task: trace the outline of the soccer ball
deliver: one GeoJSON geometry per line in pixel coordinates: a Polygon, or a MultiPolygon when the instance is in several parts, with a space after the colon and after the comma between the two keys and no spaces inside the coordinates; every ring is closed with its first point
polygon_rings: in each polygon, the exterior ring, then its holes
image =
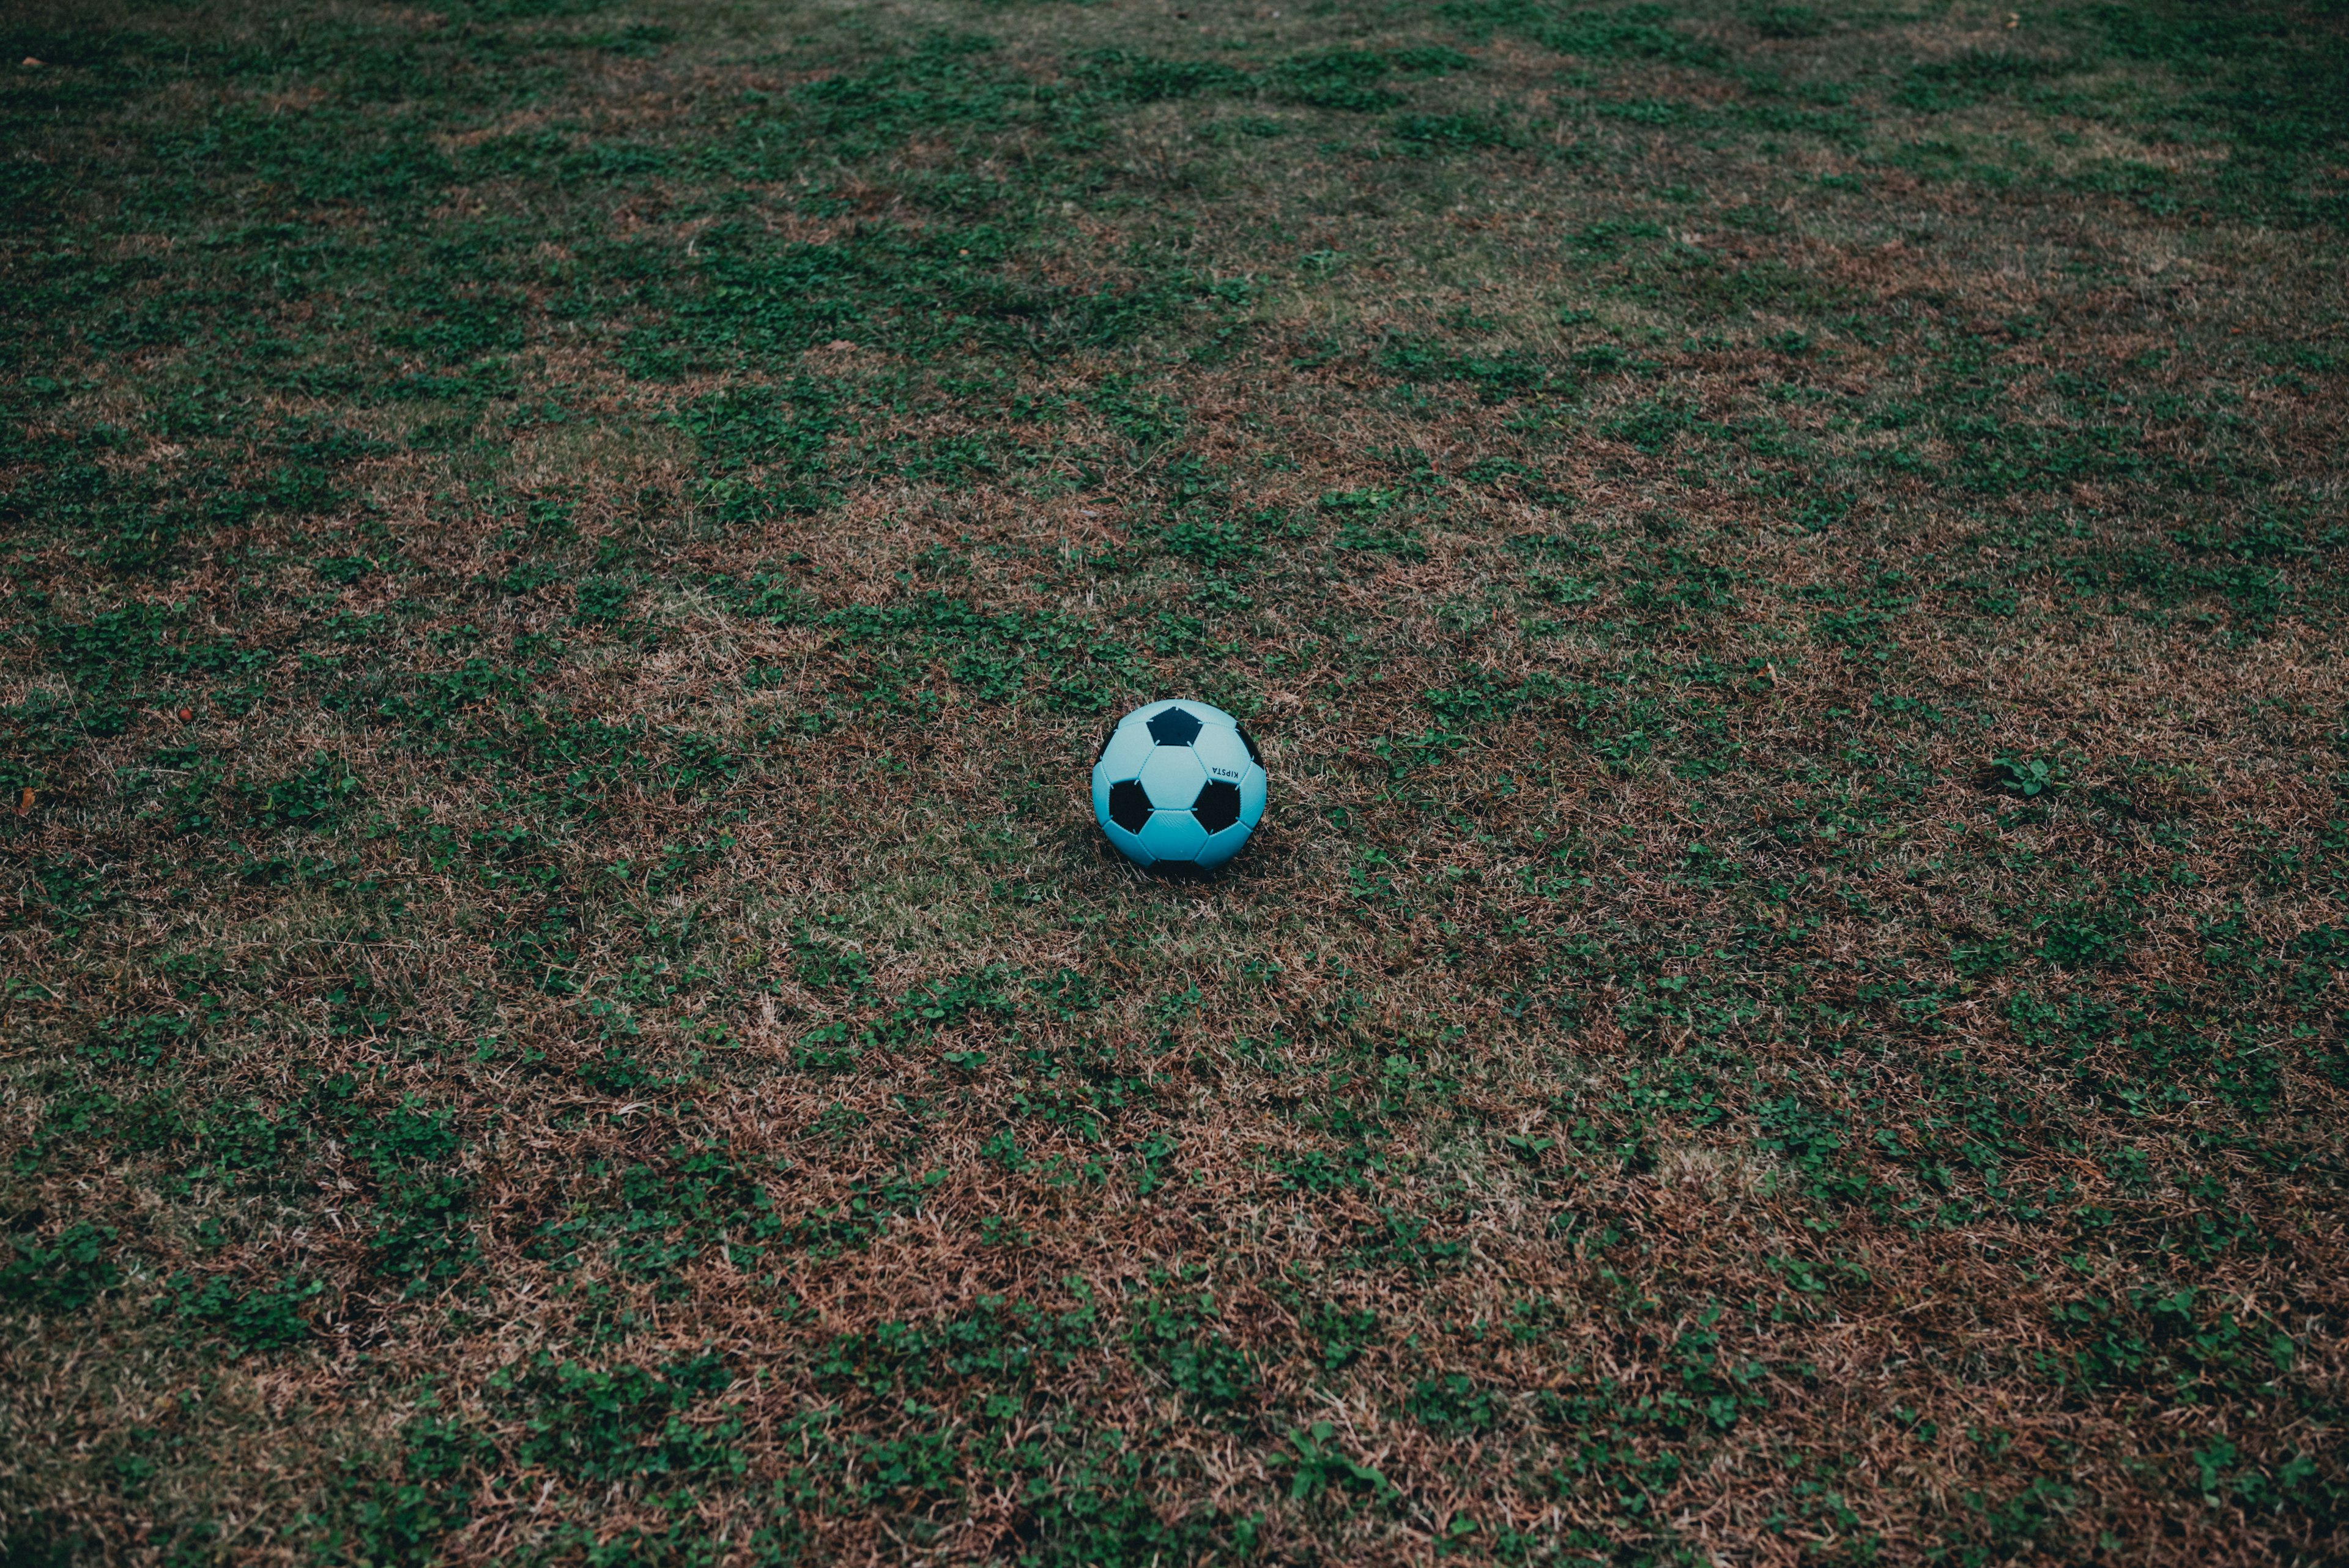
{"type": "Polygon", "coordinates": [[[1206,703],[1179,701],[1148,703],[1123,718],[1103,742],[1092,774],[1092,804],[1102,830],[1115,847],[1139,866],[1212,868],[1225,864],[1246,844],[1261,816],[1267,799],[1267,776],[1257,747],[1232,716],[1206,703]]]}

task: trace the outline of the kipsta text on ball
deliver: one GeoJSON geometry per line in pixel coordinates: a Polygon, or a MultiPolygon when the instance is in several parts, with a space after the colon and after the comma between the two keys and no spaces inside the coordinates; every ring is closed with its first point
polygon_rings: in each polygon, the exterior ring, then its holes
{"type": "Polygon", "coordinates": [[[1110,843],[1139,866],[1213,868],[1229,860],[1247,842],[1261,817],[1267,800],[1267,776],[1258,750],[1234,716],[1202,702],[1180,700],[1145,704],[1124,716],[1106,739],[1092,768],[1092,787],[1095,816],[1110,843]]]}

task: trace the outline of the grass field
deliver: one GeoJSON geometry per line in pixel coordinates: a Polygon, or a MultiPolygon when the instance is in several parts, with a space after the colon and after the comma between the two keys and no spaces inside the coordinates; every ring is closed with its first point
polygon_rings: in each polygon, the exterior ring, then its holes
{"type": "Polygon", "coordinates": [[[2336,1563],[2349,1557],[2349,730],[2348,15],[2340,5],[1246,4],[1195,0],[48,5],[0,15],[0,1546],[6,1568],[100,1563],[2336,1563]],[[1102,844],[1084,783],[1107,723],[1168,694],[1232,709],[1264,745],[1273,807],[1248,852],[1214,880],[1154,881],[1102,844]]]}

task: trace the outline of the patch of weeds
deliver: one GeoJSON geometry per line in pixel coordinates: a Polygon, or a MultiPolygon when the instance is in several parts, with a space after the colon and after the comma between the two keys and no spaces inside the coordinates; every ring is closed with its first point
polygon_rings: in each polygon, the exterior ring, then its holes
{"type": "Polygon", "coordinates": [[[1099,1337],[1096,1315],[1089,1302],[1054,1314],[1029,1302],[989,1296],[979,1298],[969,1310],[918,1321],[888,1321],[868,1331],[833,1340],[814,1368],[819,1381],[829,1388],[854,1387],[872,1395],[893,1396],[935,1392],[944,1384],[967,1382],[999,1394],[1018,1395],[1029,1389],[1040,1375],[1070,1367],[1096,1345],[1099,1337]]]}
{"type": "MultiPolygon", "coordinates": [[[[871,1053],[903,1053],[973,1016],[1003,1018],[1014,1009],[1009,988],[1018,979],[1015,972],[1000,966],[990,966],[968,975],[916,987],[884,1013],[859,1029],[842,1020],[823,1025],[803,1038],[795,1054],[795,1064],[805,1070],[844,1071],[871,1053]]],[[[826,970],[843,979],[854,974],[859,991],[865,981],[860,960],[854,969],[826,970]]],[[[830,966],[829,958],[816,961],[830,966]]]]}
{"type": "Polygon", "coordinates": [[[125,1277],[112,1257],[116,1231],[77,1220],[45,1243],[36,1233],[20,1232],[8,1238],[15,1255],[0,1265],[0,1299],[54,1313],[78,1313],[122,1283],[125,1277]]]}
{"type": "Polygon", "coordinates": [[[1334,1373],[1354,1364],[1383,1336],[1379,1314],[1372,1309],[1349,1309],[1335,1303],[1324,1303],[1310,1314],[1304,1325],[1312,1336],[1324,1369],[1334,1373]]]}
{"type": "Polygon", "coordinates": [[[1373,488],[1325,493],[1319,504],[1323,511],[1341,520],[1334,543],[1336,549],[1351,554],[1385,555],[1411,563],[1426,559],[1426,544],[1416,532],[1387,525],[1390,514],[1403,498],[1402,491],[1373,488]]]}
{"type": "Polygon", "coordinates": [[[2065,64],[2022,53],[1971,49],[1946,60],[1923,62],[1911,66],[1892,97],[1904,107],[1927,113],[1944,113],[2011,93],[2066,69],[2065,64]]]}
{"type": "MultiPolygon", "coordinates": [[[[1196,297],[1192,278],[1153,278],[1143,287],[1087,287],[1043,282],[1016,265],[1006,233],[988,228],[916,229],[879,224],[863,226],[836,244],[773,243],[761,227],[727,221],[701,236],[698,287],[677,290],[671,302],[671,341],[689,350],[694,362],[716,366],[770,365],[839,339],[912,353],[944,353],[968,342],[1017,356],[1047,358],[1129,342],[1196,297]],[[901,308],[908,298],[933,302],[919,312],[901,308]]],[[[822,491],[799,489],[789,474],[775,499],[788,509],[820,502],[822,491]]],[[[837,417],[813,410],[837,406],[838,389],[824,386],[805,395],[813,418],[837,417]]],[[[755,492],[735,506],[743,521],[764,514],[755,492]]]]}
{"type": "Polygon", "coordinates": [[[324,1282],[291,1274],[275,1286],[249,1287],[226,1275],[215,1275],[202,1282],[183,1272],[165,1281],[166,1295],[159,1300],[181,1320],[204,1326],[226,1340],[236,1355],[278,1350],[302,1344],[312,1335],[312,1324],[302,1309],[326,1293],[324,1282]]]}
{"type": "Polygon", "coordinates": [[[1215,1508],[1196,1505],[1161,1509],[1147,1484],[1157,1459],[1121,1432],[1102,1429],[1060,1447],[1038,1448],[1024,1463],[1019,1528],[1033,1542],[1032,1556],[1040,1568],[1081,1568],[1086,1565],[1167,1563],[1248,1557],[1256,1548],[1261,1514],[1235,1516],[1215,1508]]]}
{"type": "Polygon", "coordinates": [[[1580,9],[1537,0],[1446,0],[1438,12],[1480,40],[1498,30],[1515,34],[1554,52],[1596,61],[1648,60],[1698,66],[1715,64],[1723,58],[1720,49],[1667,26],[1665,14],[1653,6],[1630,6],[1613,11],[1580,9]]]}
{"type": "Polygon", "coordinates": [[[647,1482],[671,1484],[695,1477],[740,1475],[748,1460],[731,1443],[741,1429],[740,1417],[725,1407],[717,1421],[684,1419],[735,1381],[720,1355],[704,1355],[651,1368],[626,1362],[603,1370],[542,1353],[530,1363],[492,1374],[486,1391],[522,1420],[523,1434],[512,1454],[515,1460],[588,1488],[647,1482]]]}
{"type": "Polygon", "coordinates": [[[2047,1476],[2037,1476],[2019,1490],[2001,1499],[1972,1489],[1959,1494],[1957,1509],[1932,1552],[1942,1561],[1966,1564],[2007,1562],[2025,1552],[2069,1544],[2070,1534],[2065,1517],[2078,1500],[2075,1489],[2047,1476]]]}
{"type": "Polygon", "coordinates": [[[1434,152],[1475,151],[1518,146],[1520,139],[1506,123],[1478,114],[1402,115],[1390,123],[1389,133],[1397,142],[1434,152]]]}
{"type": "Polygon", "coordinates": [[[1454,1374],[1423,1379],[1414,1384],[1402,1407],[1412,1418],[1441,1437],[1473,1437],[1490,1431],[1498,1420],[1492,1391],[1463,1375],[1454,1374]]]}
{"type": "Polygon", "coordinates": [[[1829,21],[1821,12],[1810,6],[1786,4],[1751,5],[1740,13],[1744,20],[1763,37],[1780,40],[1807,39],[1822,36],[1829,30],[1829,21]]]}
{"type": "Polygon", "coordinates": [[[1466,1243],[1431,1234],[1433,1226],[1423,1218],[1390,1208],[1380,1209],[1377,1222],[1358,1228],[1358,1244],[1346,1260],[1352,1266],[1368,1270],[1392,1271],[1421,1277],[1457,1269],[1467,1260],[1466,1243]]]}
{"type": "Polygon", "coordinates": [[[853,995],[868,991],[873,982],[869,964],[862,953],[850,948],[833,946],[820,940],[803,924],[792,940],[795,972],[802,983],[813,990],[853,995]]]}
{"type": "Polygon", "coordinates": [[[1137,1302],[1127,1338],[1136,1361],[1162,1376],[1196,1417],[1230,1420],[1250,1402],[1260,1376],[1254,1358],[1233,1344],[1217,1325],[1221,1318],[1211,1292],[1175,1288],[1137,1302]]]}
{"type": "Polygon", "coordinates": [[[600,1200],[576,1199],[566,1215],[542,1225],[530,1251],[567,1269],[579,1267],[591,1248],[605,1254],[623,1274],[649,1282],[664,1295],[680,1295],[687,1287],[680,1271],[707,1255],[719,1251],[736,1269],[748,1269],[790,1231],[777,1212],[764,1176],[719,1143],[676,1144],[656,1162],[635,1163],[619,1172],[600,1200]]]}
{"type": "Polygon", "coordinates": [[[592,577],[580,583],[575,590],[573,625],[616,625],[625,618],[628,606],[636,592],[634,583],[619,577],[592,577]]]}
{"type": "Polygon", "coordinates": [[[1319,1195],[1355,1190],[1367,1190],[1368,1185],[1361,1169],[1355,1162],[1335,1158],[1319,1150],[1309,1150],[1280,1166],[1281,1186],[1287,1190],[1319,1195]]]}
{"type": "Polygon", "coordinates": [[[74,1047],[74,1054],[97,1066],[151,1071],[187,1053],[198,1035],[198,1020],[186,1014],[155,1013],[109,1020],[88,1034],[74,1047]]]}
{"type": "Polygon", "coordinates": [[[1128,1108],[1147,1097],[1152,1080],[1116,1048],[1090,1039],[1059,1049],[1040,1043],[1024,1046],[1016,1057],[1022,1081],[1010,1100],[1016,1115],[1059,1127],[1087,1143],[1098,1143],[1128,1108]]]}
{"type": "Polygon", "coordinates": [[[1247,90],[1253,83],[1247,74],[1216,62],[1191,60],[1167,60],[1118,48],[1091,50],[1076,57],[1078,78],[1094,83],[1106,95],[1133,103],[1147,103],[1247,90]]]}
{"type": "Polygon", "coordinates": [[[2221,1308],[2213,1313],[2211,1296],[2190,1286],[2154,1283],[2132,1287],[2116,1297],[2090,1296],[2059,1305],[2052,1314],[2054,1327],[2069,1347],[2064,1355],[2042,1358],[2044,1371],[2091,1394],[2133,1394],[2160,1405],[2197,1405],[2215,1398],[2264,1397],[2291,1371],[2298,1352],[2292,1340],[2271,1323],[2221,1308]]]}
{"type": "Polygon", "coordinates": [[[396,1476],[377,1454],[347,1459],[330,1494],[328,1527],[321,1544],[396,1568],[422,1568],[440,1558],[447,1538],[470,1520],[471,1497],[466,1480],[494,1466],[500,1458],[493,1443],[482,1433],[430,1413],[439,1404],[429,1389],[419,1402],[423,1410],[403,1427],[396,1476]]]}
{"type": "Polygon", "coordinates": [[[1844,523],[1850,515],[1856,499],[1848,490],[1807,494],[1796,503],[1791,514],[1791,520],[1806,533],[1816,534],[1826,532],[1844,523]]]}
{"type": "Polygon", "coordinates": [[[1785,1096],[1756,1107],[1762,1131],[1756,1146],[1785,1159],[1812,1197],[1824,1203],[1860,1201],[1869,1196],[1871,1185],[1850,1153],[1848,1124],[1841,1117],[1795,1096],[1785,1096]]]}
{"type": "Polygon", "coordinates": [[[2076,970],[2117,964],[2126,955],[2130,941],[2137,933],[2137,927],[2125,908],[2112,903],[2087,901],[2064,906],[2033,919],[2033,926],[2042,933],[2042,956],[2050,963],[2063,969],[2076,970]]]}
{"type": "Polygon", "coordinates": [[[1293,102],[1321,109],[1366,113],[1398,108],[1404,100],[1385,84],[1399,78],[1442,75],[1465,68],[1471,63],[1466,56],[1447,48],[1424,47],[1397,50],[1337,49],[1295,56],[1276,65],[1270,76],[1283,98],[1293,102]]]}
{"type": "Polygon", "coordinates": [[[1488,353],[1451,354],[1423,341],[1405,337],[1390,339],[1376,361],[1380,368],[1408,379],[1434,379],[1464,382],[1475,389],[1481,402],[1497,404],[1515,399],[1547,394],[1572,393],[1577,386],[1534,356],[1516,349],[1488,353]]]}
{"type": "Polygon", "coordinates": [[[989,615],[933,590],[913,605],[883,608],[854,607],[830,612],[822,619],[845,647],[868,649],[893,656],[947,660],[957,682],[980,701],[1005,701],[1036,691],[1047,707],[1071,683],[1093,685],[1115,681],[1115,670],[1130,655],[1083,624],[1053,613],[989,615]]]}
{"type": "MultiPolygon", "coordinates": [[[[1652,222],[1624,220],[1602,220],[1578,228],[1569,238],[1577,248],[1587,252],[1611,253],[1632,242],[1664,238],[1665,230],[1652,222]]],[[[1613,369],[1622,362],[1619,350],[1603,345],[1601,350],[1585,351],[1588,353],[1604,353],[1607,357],[1603,362],[1586,362],[1588,369],[1613,369]]]]}
{"type": "Polygon", "coordinates": [[[1857,594],[1826,587],[1807,591],[1806,597],[1826,606],[1811,617],[1811,635],[1823,645],[1843,650],[1847,657],[1882,665],[1892,658],[1894,629],[1902,615],[1914,606],[1914,597],[1901,591],[1907,581],[1899,573],[1887,573],[1857,594]]]}
{"type": "Polygon", "coordinates": [[[362,783],[340,757],[322,753],[315,754],[306,766],[272,784],[244,786],[243,793],[254,819],[264,826],[282,827],[295,826],[316,829],[332,826],[362,796],[362,783]]]}
{"type": "Polygon", "coordinates": [[[1651,455],[1659,454],[1671,448],[1682,433],[1702,430],[1704,422],[1682,401],[1663,397],[1634,405],[1600,427],[1601,433],[1651,455]]]}
{"type": "Polygon", "coordinates": [[[821,1258],[864,1248],[894,1220],[916,1214],[930,1192],[947,1176],[943,1168],[918,1175],[905,1171],[882,1179],[853,1182],[845,1202],[814,1210],[784,1229],[782,1235],[789,1244],[821,1258]]]}
{"type": "Polygon", "coordinates": [[[52,622],[39,628],[51,665],[88,692],[140,691],[158,677],[191,682],[255,673],[277,661],[274,650],[243,647],[235,639],[191,635],[185,607],[138,605],[100,614],[83,623],[52,622]]]}
{"type": "Polygon", "coordinates": [[[1378,1469],[1347,1454],[1340,1445],[1333,1424],[1319,1420],[1288,1435],[1288,1453],[1274,1455],[1272,1464],[1289,1472],[1288,1496],[1292,1502],[1309,1502],[1327,1494],[1359,1496],[1381,1505],[1400,1500],[1401,1490],[1378,1469]]]}
{"type": "Polygon", "coordinates": [[[444,1287],[475,1268],[481,1262],[477,1240],[469,1220],[473,1193],[471,1180],[452,1173],[403,1174],[378,1184],[376,1203],[377,1228],[369,1239],[371,1267],[379,1277],[402,1282],[404,1293],[413,1298],[444,1287]]]}
{"type": "Polygon", "coordinates": [[[572,995],[578,988],[574,973],[579,962],[579,918],[572,907],[552,904],[540,909],[534,917],[525,912],[492,943],[513,971],[531,981],[536,989],[549,995],[572,995]]]}
{"type": "Polygon", "coordinates": [[[369,1176],[373,1188],[375,1227],[369,1238],[369,1264],[375,1276],[399,1282],[409,1298],[444,1288],[478,1266],[481,1260],[471,1220],[473,1190],[470,1178],[446,1168],[461,1148],[448,1109],[430,1109],[414,1095],[380,1112],[357,1098],[356,1080],[344,1074],[319,1084],[312,1094],[308,1117],[293,1114],[275,1121],[249,1106],[235,1120],[205,1128],[204,1148],[221,1173],[272,1159],[303,1120],[326,1125],[340,1135],[345,1151],[369,1176]]]}
{"type": "Polygon", "coordinates": [[[1281,528],[1284,519],[1278,512],[1260,511],[1245,516],[1202,514],[1182,516],[1171,523],[1159,535],[1163,545],[1170,554],[1193,560],[1212,570],[1226,570],[1264,554],[1265,541],[1281,528]]]}
{"type": "Polygon", "coordinates": [[[1027,981],[1026,989],[1054,1018],[1071,1023],[1099,1009],[1108,998],[1097,980],[1079,971],[1064,967],[1047,976],[1027,981]]]}
{"type": "Polygon", "coordinates": [[[2021,799],[2029,800],[2069,791],[2071,784],[2070,771],[2061,759],[2003,753],[1992,759],[1988,769],[1988,782],[1996,791],[2021,799]]]}

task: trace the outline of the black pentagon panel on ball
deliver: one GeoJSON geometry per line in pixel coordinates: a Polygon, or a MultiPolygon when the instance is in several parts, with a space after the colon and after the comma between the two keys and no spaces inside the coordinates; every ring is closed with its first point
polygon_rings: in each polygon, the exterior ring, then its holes
{"type": "Polygon", "coordinates": [[[1218,833],[1237,823],[1241,814],[1241,796],[1237,784],[1218,780],[1209,782],[1201,790],[1192,809],[1198,821],[1210,834],[1218,833]]]}
{"type": "Polygon", "coordinates": [[[1156,744],[1170,746],[1189,746],[1195,741],[1203,726],[1196,716],[1179,707],[1170,707],[1151,717],[1146,726],[1156,744]]]}
{"type": "Polygon", "coordinates": [[[1109,815],[1113,822],[1127,832],[1138,834],[1147,823],[1154,808],[1148,795],[1140,781],[1123,781],[1112,785],[1109,799],[1109,815]]]}
{"type": "Polygon", "coordinates": [[[1237,732],[1250,758],[1260,769],[1264,767],[1263,757],[1255,741],[1244,726],[1236,726],[1237,732]]]}

